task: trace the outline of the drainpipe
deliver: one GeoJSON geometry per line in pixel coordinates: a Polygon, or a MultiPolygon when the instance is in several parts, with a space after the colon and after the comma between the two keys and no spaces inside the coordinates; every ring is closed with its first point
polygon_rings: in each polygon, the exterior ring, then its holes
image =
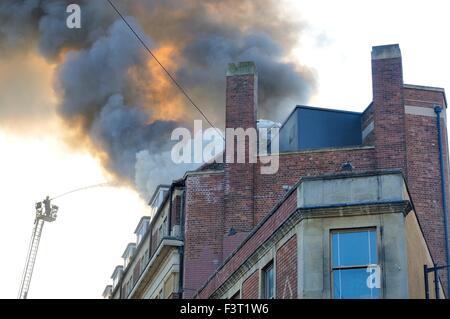
{"type": "Polygon", "coordinates": [[[183,279],[184,273],[184,248],[185,238],[184,233],[185,225],[185,188],[186,187],[182,188],[182,193],[180,207],[180,235],[183,242],[183,246],[178,247],[179,251],[180,259],[180,263],[179,268],[180,266],[179,275],[179,283],[180,299],[183,299],[184,289],[183,285],[184,285],[183,279]]]}
{"type": "Polygon", "coordinates": [[[173,183],[170,187],[169,192],[169,209],[167,230],[167,236],[171,236],[172,218],[172,208],[173,190],[174,188],[173,183]]]}
{"type": "Polygon", "coordinates": [[[434,110],[436,114],[437,127],[439,151],[440,172],[441,178],[441,185],[442,201],[444,228],[445,249],[446,253],[447,273],[447,298],[450,298],[450,277],[449,270],[448,266],[450,266],[450,257],[448,231],[448,216],[446,198],[446,186],[445,188],[446,183],[444,169],[443,148],[442,141],[442,137],[440,119],[440,114],[442,110],[440,106],[435,106],[434,110]]]}

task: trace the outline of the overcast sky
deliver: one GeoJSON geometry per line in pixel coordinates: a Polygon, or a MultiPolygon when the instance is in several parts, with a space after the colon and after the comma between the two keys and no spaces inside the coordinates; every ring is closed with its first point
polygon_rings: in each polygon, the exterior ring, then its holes
{"type": "MultiPolygon", "coordinates": [[[[300,16],[307,26],[300,34],[299,45],[291,57],[315,70],[318,86],[317,92],[309,103],[315,106],[361,111],[371,102],[371,81],[370,50],[373,45],[399,43],[402,51],[405,83],[450,88],[450,65],[448,54],[450,47],[447,35],[450,26],[448,1],[344,1],[299,0],[282,2],[286,14],[300,16]]],[[[34,203],[48,194],[53,196],[75,188],[106,181],[110,178],[98,162],[87,152],[67,145],[63,142],[66,132],[53,112],[56,101],[53,92],[53,69],[45,60],[31,52],[25,57],[16,57],[6,63],[0,60],[0,105],[29,103],[42,113],[41,119],[32,124],[0,120],[0,196],[1,200],[0,245],[1,261],[0,272],[3,276],[0,286],[0,297],[14,299],[17,295],[34,219],[34,203]],[[17,68],[14,78],[4,78],[9,64],[17,68]],[[15,63],[14,59],[23,59],[24,63],[15,63]]],[[[110,283],[110,276],[128,242],[135,240],[133,231],[141,216],[148,213],[146,204],[133,190],[123,187],[103,187],[80,192],[54,201],[61,208],[56,222],[45,225],[29,296],[31,298],[100,298],[105,285],[110,283]]]]}

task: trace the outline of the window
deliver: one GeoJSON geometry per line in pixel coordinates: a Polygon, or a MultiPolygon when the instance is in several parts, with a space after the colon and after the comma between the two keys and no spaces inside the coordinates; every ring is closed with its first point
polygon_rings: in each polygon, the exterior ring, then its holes
{"type": "Polygon", "coordinates": [[[113,288],[115,288],[118,284],[120,280],[120,273],[119,273],[114,277],[113,282],[113,288]]]}
{"type": "Polygon", "coordinates": [[[133,284],[133,276],[131,276],[126,285],[126,295],[128,296],[131,292],[134,285],[133,284]]]}
{"type": "Polygon", "coordinates": [[[148,220],[144,220],[141,225],[137,232],[137,240],[136,244],[139,245],[139,244],[143,239],[146,233],[148,228],[149,222],[148,220]]]}
{"type": "Polygon", "coordinates": [[[167,216],[165,217],[164,218],[162,226],[163,227],[162,230],[162,237],[166,236],[167,234],[168,236],[167,231],[167,216]]]}
{"type": "Polygon", "coordinates": [[[162,240],[163,236],[163,224],[161,224],[158,230],[158,245],[161,240],[162,240]]]}
{"type": "Polygon", "coordinates": [[[113,289],[115,289],[119,284],[122,277],[123,271],[123,267],[121,266],[117,266],[114,271],[112,275],[113,283],[113,289]]]}
{"type": "Polygon", "coordinates": [[[373,285],[371,279],[373,275],[371,270],[375,268],[375,275],[379,276],[378,265],[376,229],[355,229],[353,230],[334,231],[331,233],[332,287],[333,298],[342,299],[351,298],[349,299],[380,298],[380,289],[379,285],[373,285]]]}
{"type": "Polygon", "coordinates": [[[274,273],[273,262],[270,262],[263,270],[263,298],[268,299],[273,299],[274,297],[274,273]]]}

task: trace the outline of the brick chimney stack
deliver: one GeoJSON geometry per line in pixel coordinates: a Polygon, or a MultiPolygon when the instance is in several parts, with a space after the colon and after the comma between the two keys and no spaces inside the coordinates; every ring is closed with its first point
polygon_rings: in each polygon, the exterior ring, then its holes
{"type": "MultiPolygon", "coordinates": [[[[372,140],[375,147],[376,166],[381,169],[401,168],[408,182],[408,189],[411,194],[415,210],[427,243],[430,248],[434,261],[439,264],[446,264],[443,216],[442,193],[440,187],[441,183],[437,129],[437,121],[434,107],[438,106],[442,108],[444,113],[441,119],[441,128],[446,126],[445,116],[446,104],[444,90],[439,88],[404,84],[403,79],[401,51],[398,44],[372,47],[373,115],[374,124],[372,140]]],[[[444,163],[444,177],[449,178],[447,140],[446,129],[443,133],[444,148],[443,153],[445,159],[444,163]]],[[[445,288],[447,272],[443,270],[440,275],[445,288]]],[[[450,206],[448,186],[446,190],[447,206],[450,206]]]]}
{"type": "Polygon", "coordinates": [[[253,62],[239,62],[238,64],[230,63],[226,74],[226,128],[256,128],[257,96],[257,78],[256,67],[253,62]]]}
{"type": "MultiPolygon", "coordinates": [[[[224,232],[223,251],[223,258],[226,258],[254,226],[254,185],[255,163],[249,163],[249,146],[247,139],[245,151],[245,163],[236,163],[236,147],[232,150],[225,149],[229,157],[229,152],[233,152],[235,163],[225,163],[225,188],[224,232]]],[[[257,76],[255,64],[252,62],[241,62],[237,64],[230,63],[228,67],[226,81],[226,128],[241,128],[245,130],[252,128],[256,129],[257,99],[257,76]]],[[[235,136],[234,147],[238,144],[235,136]]]]}
{"type": "Polygon", "coordinates": [[[402,58],[400,49],[398,44],[377,46],[372,48],[372,74],[373,96],[374,144],[377,148],[376,155],[376,161],[378,168],[400,168],[406,173],[406,151],[405,128],[405,115],[404,108],[402,58]]]}

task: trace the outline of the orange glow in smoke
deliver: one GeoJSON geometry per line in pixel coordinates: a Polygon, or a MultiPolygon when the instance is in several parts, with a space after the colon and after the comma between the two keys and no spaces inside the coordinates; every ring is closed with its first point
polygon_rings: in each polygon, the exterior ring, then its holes
{"type": "MultiPolygon", "coordinates": [[[[143,96],[142,106],[149,111],[150,116],[150,122],[158,120],[182,120],[185,114],[183,97],[177,90],[172,81],[156,61],[151,56],[146,64],[147,69],[143,71],[134,68],[129,70],[129,75],[140,95],[143,96]]],[[[175,72],[177,67],[176,62],[177,50],[174,46],[166,45],[152,51],[158,59],[171,74],[175,72]]]]}

